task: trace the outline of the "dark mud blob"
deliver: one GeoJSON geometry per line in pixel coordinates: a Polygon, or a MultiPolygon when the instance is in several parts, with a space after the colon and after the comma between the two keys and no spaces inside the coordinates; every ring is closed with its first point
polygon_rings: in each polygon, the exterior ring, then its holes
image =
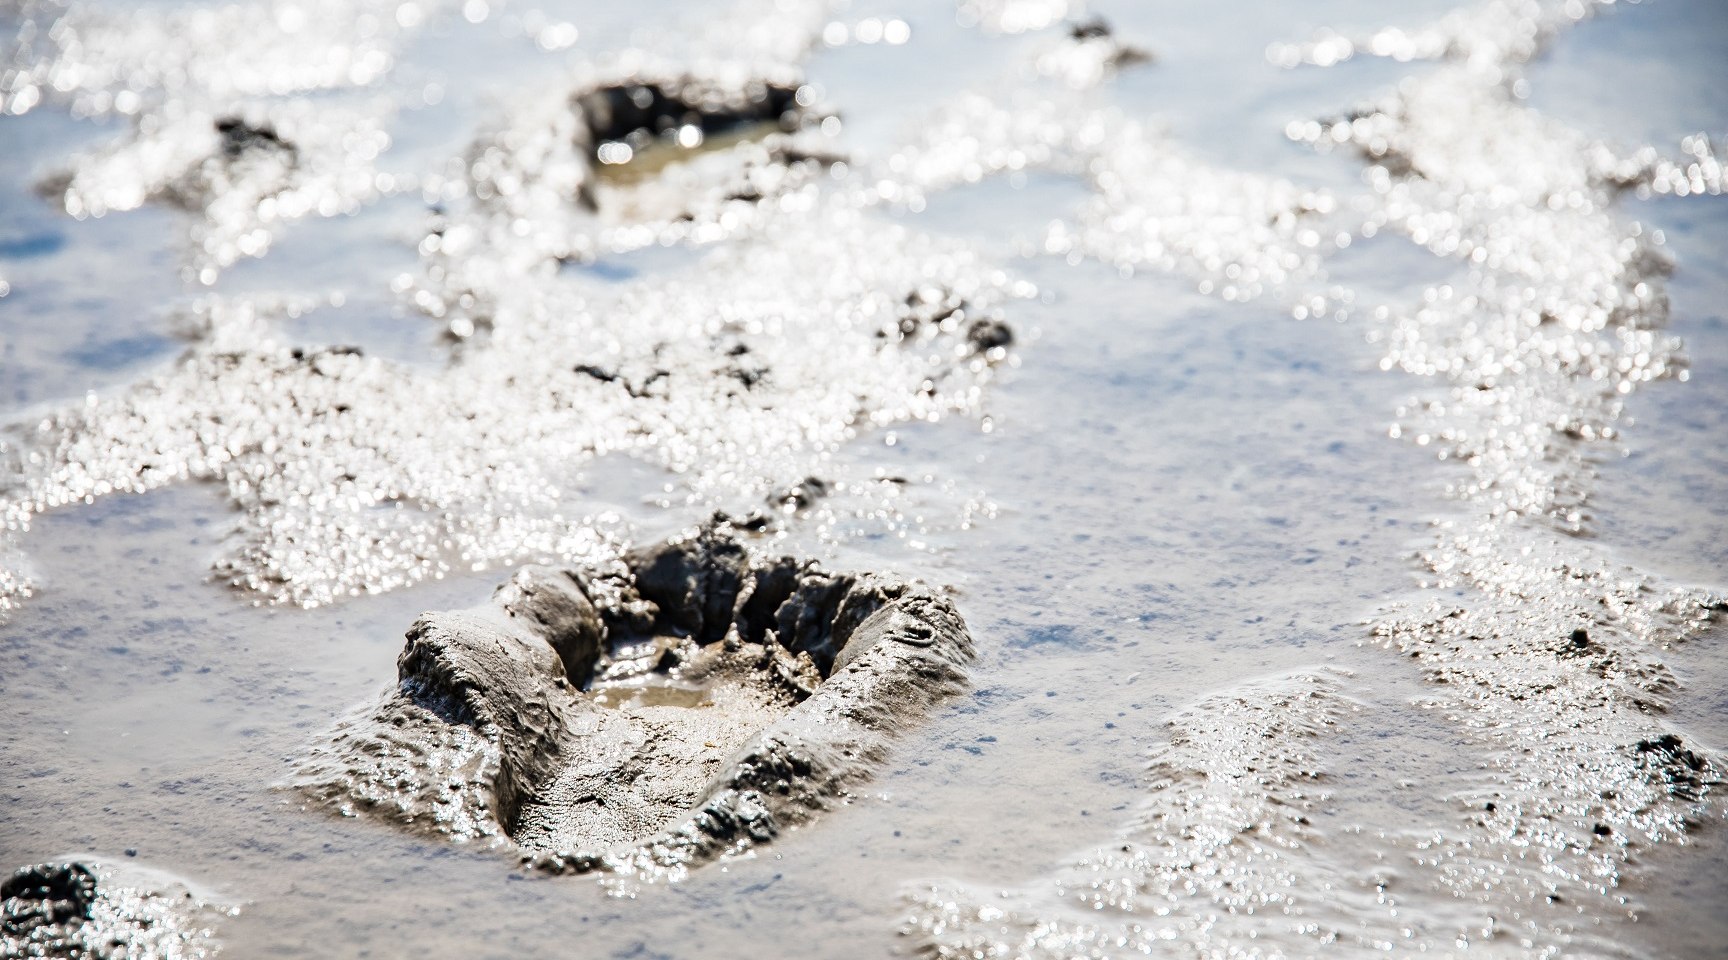
{"type": "Polygon", "coordinates": [[[1107,20],[1101,16],[1095,15],[1085,20],[1070,22],[1068,26],[1068,38],[1076,44],[1102,44],[1110,51],[1107,61],[1112,67],[1119,68],[1153,62],[1155,58],[1149,50],[1120,40],[1107,20]]]}
{"type": "Polygon", "coordinates": [[[172,892],[153,879],[140,888],[113,887],[109,877],[80,862],[52,862],[23,867],[0,883],[0,958],[42,957],[69,960],[181,960],[209,955],[211,931],[194,921],[193,912],[204,905],[192,900],[191,892],[176,885],[172,892]]]}
{"type": "Polygon", "coordinates": [[[934,705],[961,688],[973,648],[964,624],[945,596],[893,576],[825,571],[812,561],[760,555],[721,517],[701,530],[630,554],[616,570],[531,568],[519,572],[482,608],[424,615],[409,632],[396,689],[301,763],[297,786],[320,801],[454,837],[492,837],[512,843],[533,865],[556,871],[608,870],[647,876],[669,875],[773,838],[786,827],[809,821],[874,772],[894,735],[920,722],[934,705]]]}
{"type": "Polygon", "coordinates": [[[977,352],[987,352],[994,349],[1005,348],[1013,343],[1012,331],[1003,321],[992,319],[975,320],[969,327],[967,338],[977,352]]]}
{"type": "Polygon", "coordinates": [[[810,476],[796,484],[769,496],[768,500],[771,507],[776,507],[783,511],[796,513],[805,511],[818,502],[830,496],[834,490],[833,484],[819,477],[810,476]]]}
{"type": "MultiPolygon", "coordinates": [[[[749,142],[761,149],[738,153],[731,163],[710,170],[680,188],[694,191],[683,211],[669,215],[672,222],[705,220],[705,211],[731,202],[759,203],[776,190],[783,177],[763,177],[759,168],[822,170],[841,157],[796,144],[791,135],[823,119],[801,103],[802,84],[757,78],[743,83],[719,83],[692,75],[662,77],[592,87],[572,95],[572,105],[580,120],[578,144],[597,175],[617,186],[626,187],[657,177],[666,167],[699,155],[721,153],[749,142]],[[616,155],[619,144],[627,146],[621,161],[616,155]]],[[[604,205],[594,183],[587,183],[576,198],[585,207],[596,212],[604,205]]]]}
{"type": "Polygon", "coordinates": [[[1010,327],[996,316],[980,316],[976,307],[956,292],[943,288],[924,288],[907,293],[892,321],[876,333],[879,338],[903,343],[922,344],[945,335],[962,336],[972,353],[982,355],[992,362],[1002,359],[1014,338],[1010,327]]]}
{"type": "Polygon", "coordinates": [[[1637,759],[1668,791],[1670,795],[1681,801],[1695,803],[1701,800],[1713,789],[1722,785],[1718,770],[1700,754],[1686,747],[1679,735],[1665,734],[1657,738],[1638,741],[1632,748],[1637,759]]]}
{"type": "Polygon", "coordinates": [[[647,371],[638,377],[632,378],[626,377],[618,371],[592,364],[579,364],[572,368],[575,373],[594,379],[603,383],[615,383],[620,385],[630,397],[637,399],[646,399],[652,397],[664,397],[665,382],[672,376],[669,371],[657,368],[647,371]]]}
{"type": "Polygon", "coordinates": [[[33,931],[47,927],[82,924],[90,918],[89,911],[97,891],[97,879],[87,867],[77,863],[48,863],[21,868],[0,885],[0,929],[9,937],[26,937],[33,931]]]}
{"type": "Polygon", "coordinates": [[[291,158],[297,154],[297,148],[285,139],[269,124],[253,125],[238,117],[225,117],[214,120],[214,127],[220,137],[221,154],[230,161],[237,160],[249,153],[272,152],[291,158]]]}
{"type": "Polygon", "coordinates": [[[1071,40],[1080,41],[1099,39],[1108,39],[1113,36],[1113,32],[1107,21],[1103,17],[1095,16],[1086,20],[1069,23],[1069,35],[1071,40]]]}

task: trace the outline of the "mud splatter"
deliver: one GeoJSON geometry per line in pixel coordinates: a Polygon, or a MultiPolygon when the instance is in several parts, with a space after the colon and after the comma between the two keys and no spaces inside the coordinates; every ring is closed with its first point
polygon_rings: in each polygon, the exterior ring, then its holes
{"type": "Polygon", "coordinates": [[[962,686],[973,645],[950,601],[921,586],[881,575],[831,573],[808,561],[760,555],[723,522],[630,555],[613,568],[521,570],[484,608],[426,615],[409,631],[397,689],[298,765],[296,788],[347,813],[368,813],[455,839],[507,840],[537,867],[558,872],[606,871],[644,881],[676,879],[691,867],[754,847],[844,801],[850,787],[870,778],[893,738],[962,686]]]}

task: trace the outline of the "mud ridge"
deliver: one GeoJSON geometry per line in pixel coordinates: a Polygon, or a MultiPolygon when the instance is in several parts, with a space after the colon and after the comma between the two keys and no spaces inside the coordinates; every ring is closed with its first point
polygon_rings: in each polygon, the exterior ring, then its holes
{"type": "Polygon", "coordinates": [[[1237,956],[1236,948],[1276,923],[1314,939],[1305,946],[1353,940],[1350,920],[1336,906],[1346,884],[1323,884],[1305,850],[1316,841],[1309,818],[1325,805],[1327,773],[1322,765],[1323,745],[1362,708],[1341,692],[1341,673],[1320,671],[1254,681],[1203,699],[1170,719],[1171,743],[1155,753],[1144,777],[1148,795],[1135,820],[1117,842],[1091,852],[1055,874],[1020,889],[992,889],[944,880],[907,887],[906,897],[914,910],[902,931],[926,957],[1101,958],[1124,955],[1237,956]]]}
{"type": "MultiPolygon", "coordinates": [[[[1372,194],[1353,202],[1352,237],[1392,232],[1459,266],[1462,280],[1426,290],[1421,304],[1358,309],[1349,290],[1296,301],[1294,316],[1361,316],[1368,341],[1384,346],[1381,368],[1420,377],[1420,392],[1399,410],[1390,435],[1434,450],[1456,508],[1435,519],[1432,540],[1420,553],[1421,590],[1363,624],[1374,640],[1406,656],[1430,687],[1421,701],[1481,750],[1483,777],[1446,793],[1447,812],[1377,837],[1374,898],[1328,863],[1325,850],[1275,818],[1241,820],[1262,845],[1249,857],[1228,844],[1199,858],[1142,856],[1130,845],[1089,858],[1039,887],[995,894],[944,883],[916,893],[909,931],[931,956],[1092,956],[1153,951],[1170,939],[1195,956],[1277,954],[1281,936],[1381,951],[1481,948],[1523,956],[1630,955],[1609,924],[1639,915],[1623,885],[1641,854],[1721,823],[1724,760],[1665,714],[1680,686],[1665,652],[1708,631],[1726,607],[1721,590],[1676,584],[1619,563],[1593,543],[1594,462],[1619,444],[1626,398],[1649,383],[1687,379],[1680,342],[1669,335],[1665,280],[1674,265],[1660,235],[1615,210],[1624,194],[1719,194],[1720,166],[1708,137],[1685,137],[1673,159],[1648,146],[1623,152],[1534,111],[1525,100],[1524,67],[1566,28],[1610,5],[1494,0],[1454,11],[1428,27],[1351,38],[1332,32],[1267,52],[1274,63],[1332,65],[1357,54],[1441,61],[1343,116],[1288,125],[1292,140],[1360,155],[1372,194]],[[1147,896],[1170,889],[1168,862],[1190,870],[1174,903],[1147,896]],[[1094,879],[1085,864],[1109,866],[1094,879]]],[[[989,131],[971,151],[946,146],[940,135],[907,156],[914,183],[973,179],[994,169],[1003,143],[1055,145],[1031,161],[1096,177],[1061,135],[1068,117],[1007,111],[977,97],[949,128],[989,131]]],[[[1239,250],[1261,257],[1289,237],[1294,258],[1241,259],[1214,290],[1224,297],[1297,292],[1324,275],[1321,205],[1300,198],[1239,250]]],[[[1161,268],[1205,277],[1207,265],[1169,256],[1171,215],[1151,220],[1163,232],[1137,238],[1116,228],[1132,219],[1112,208],[1111,228],[1089,247],[1046,240],[1046,251],[1095,256],[1161,268]]],[[[1132,143],[1119,125],[1077,139],[1157,169],[1176,159],[1132,143]]],[[[1223,698],[1197,706],[1193,722],[1218,721],[1229,705],[1223,698]]],[[[1149,787],[1168,796],[1184,779],[1177,769],[1149,787]]],[[[1214,823],[1178,836],[1231,836],[1214,823]]],[[[1237,810],[1236,797],[1223,797],[1213,810],[1237,810]]]]}
{"type": "MultiPolygon", "coordinates": [[[[1418,553],[1425,590],[1370,621],[1373,637],[1410,658],[1433,689],[1431,704],[1483,744],[1490,782],[1453,798],[1459,818],[1409,840],[1410,856],[1442,896],[1479,904],[1480,917],[1513,917],[1534,950],[1572,951],[1594,934],[1566,914],[1637,915],[1620,887],[1642,851],[1684,839],[1726,813],[1718,787],[1724,763],[1664,717],[1679,685],[1665,653],[1718,623],[1724,600],[1720,590],[1667,583],[1658,574],[1617,563],[1593,542],[1594,461],[1620,445],[1626,398],[1649,384],[1687,378],[1680,341],[1664,333],[1671,311],[1664,283],[1674,264],[1659,235],[1615,210],[1624,193],[1673,191],[1720,192],[1708,142],[1689,137],[1680,160],[1664,160],[1652,146],[1624,153],[1533,110],[1522,99],[1524,66],[1566,27],[1609,6],[1525,1],[1471,6],[1417,32],[1386,31],[1360,44],[1374,55],[1444,61],[1341,118],[1290,125],[1292,139],[1359,152],[1376,195],[1365,232],[1390,231],[1467,266],[1461,281],[1431,290],[1421,306],[1377,309],[1368,337],[1386,349],[1381,367],[1421,377],[1421,392],[1400,408],[1389,434],[1435,449],[1457,509],[1435,519],[1432,542],[1418,553]]],[[[1274,51],[1274,59],[1326,65],[1357,49],[1357,41],[1336,38],[1274,51]]]]}
{"type": "Polygon", "coordinates": [[[613,872],[645,879],[676,878],[689,868],[762,844],[845,800],[849,787],[869,778],[895,734],[920,722],[934,706],[962,687],[973,649],[966,627],[948,599],[927,587],[884,574],[830,572],[811,561],[758,554],[722,517],[691,533],[630,553],[610,568],[526,567],[499,588],[490,603],[469,610],[424,614],[408,632],[396,688],[299,762],[293,785],[316,802],[451,839],[483,839],[518,849],[527,863],[553,872],[613,872]]]}

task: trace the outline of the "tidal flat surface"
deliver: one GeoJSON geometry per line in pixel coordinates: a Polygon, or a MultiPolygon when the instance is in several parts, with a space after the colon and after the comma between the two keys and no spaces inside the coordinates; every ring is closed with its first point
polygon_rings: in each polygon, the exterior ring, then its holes
{"type": "Polygon", "coordinates": [[[1715,957],[1728,941],[1727,763],[1728,203],[1721,197],[1728,17],[1715,3],[1091,4],[1019,0],[595,4],[277,0],[228,6],[26,2],[0,6],[0,363],[0,871],[67,856],[161,870],[223,906],[206,944],[229,956],[1350,956],[1354,955],[1715,957]],[[900,735],[871,778],[814,821],[686,875],[624,885],[537,873],[507,848],[422,836],[376,818],[338,816],[291,788],[293,763],[394,684],[404,633],[422,611],[477,607],[521,562],[602,563],[725,511],[739,517],[768,506],[761,547],[947,587],[978,650],[967,690],[900,735]],[[733,143],[689,123],[648,144],[580,116],[575,95],[598,86],[688,74],[799,90],[778,131],[733,143]],[[599,168],[688,149],[639,181],[599,168]],[[826,484],[809,505],[783,495],[808,477],[826,484]]]}

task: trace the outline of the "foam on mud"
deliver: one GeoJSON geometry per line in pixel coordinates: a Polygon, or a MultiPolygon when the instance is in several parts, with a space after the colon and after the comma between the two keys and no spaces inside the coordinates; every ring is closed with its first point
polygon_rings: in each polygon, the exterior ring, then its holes
{"type": "MultiPolygon", "coordinates": [[[[1620,193],[1672,171],[1649,147],[1621,155],[1519,104],[1520,66],[1559,25],[1579,18],[1581,5],[1521,10],[1517,30],[1495,43],[1474,32],[1439,48],[1458,61],[1402,83],[1395,93],[1357,109],[1342,131],[1332,122],[1315,141],[1353,145],[1372,162],[1370,182],[1380,197],[1375,223],[1470,266],[1462,283],[1434,290],[1416,310],[1380,310],[1371,336],[1387,347],[1382,366],[1425,377],[1433,384],[1399,411],[1392,433],[1434,448],[1445,463],[1458,513],[1437,519],[1434,543],[1420,554],[1432,592],[1374,621],[1373,634],[1415,659],[1435,687],[1434,704],[1492,748],[1493,786],[1480,797],[1459,797],[1460,823],[1439,828],[1423,847],[1432,880],[1460,897],[1498,903],[1591,903],[1604,914],[1626,909],[1617,889],[1625,863],[1650,844],[1682,839],[1692,824],[1721,817],[1721,762],[1661,718],[1676,683],[1662,652],[1701,631],[1725,605],[1721,592],[1675,585],[1613,561],[1592,545],[1589,503],[1595,459],[1617,447],[1625,398],[1644,384],[1685,374],[1678,341],[1661,332],[1669,317],[1663,282],[1672,265],[1658,238],[1613,210],[1620,193]]],[[[1534,943],[1554,949],[1563,940],[1537,922],[1531,932],[1534,943]]],[[[1506,12],[1492,5],[1459,22],[1479,27],[1506,12]]]]}
{"type": "Polygon", "coordinates": [[[1280,179],[1219,168],[1197,158],[1146,123],[1117,110],[1086,105],[1073,91],[1009,87],[1000,93],[964,93],[945,103],[921,126],[915,140],[886,160],[883,185],[876,188],[890,202],[920,207],[926,194],[1020,171],[1041,170],[1082,178],[1092,193],[1071,220],[1052,223],[1035,251],[1078,261],[1089,257],[1115,266],[1126,275],[1138,271],[1170,272],[1191,277],[1202,292],[1241,302],[1270,294],[1293,304],[1301,316],[1329,314],[1349,293],[1325,286],[1322,255],[1348,239],[1334,196],[1280,179]]]}
{"type": "Polygon", "coordinates": [[[507,841],[537,867],[558,872],[606,871],[645,881],[676,879],[691,867],[759,845],[846,799],[848,788],[870,778],[892,739],[961,687],[973,649],[964,624],[944,596],[887,575],[828,573],[812,562],[758,555],[722,522],[598,568],[526,568],[498,590],[491,604],[463,612],[427,614],[409,631],[397,688],[297,764],[296,788],[348,815],[367,813],[456,840],[507,841]]]}
{"type": "Polygon", "coordinates": [[[173,878],[130,866],[90,860],[44,863],[18,869],[0,885],[0,954],[7,957],[88,958],[92,960],[199,960],[216,955],[219,947],[209,923],[224,911],[173,878]]]}
{"type": "MultiPolygon", "coordinates": [[[[308,303],[215,298],[190,310],[187,354],[143,383],[43,412],[0,441],[0,616],[30,594],[27,560],[11,549],[42,510],[195,479],[221,482],[242,519],[218,573],[263,600],[316,604],[477,566],[531,559],[586,566],[524,572],[484,608],[426,617],[411,634],[398,686],[301,768],[301,786],[323,799],[449,837],[522,847],[539,867],[665,877],[764,840],[835,802],[880,759],[884,742],[957,682],[968,645],[945,600],[884,577],[849,582],[871,604],[923,598],[908,623],[942,623],[935,644],[879,643],[850,664],[783,641],[839,617],[838,609],[765,631],[743,593],[713,617],[689,586],[651,598],[648,555],[619,556],[631,531],[578,505],[583,466],[619,452],[678,474],[669,502],[807,516],[846,498],[895,525],[887,479],[838,467],[840,447],[874,430],[978,411],[1011,343],[1002,310],[1031,291],[966,247],[888,223],[873,206],[918,210],[930,193],[1036,169],[1077,177],[1093,196],[1032,252],[1178,274],[1226,300],[1273,299],[1299,316],[1352,316],[1385,351],[1383,368],[1421,378],[1391,433],[1436,452],[1435,480],[1456,497],[1419,559],[1425,584],[1366,628],[1430,684],[1424,704],[1489,753],[1481,784],[1447,799],[1454,812],[1342,845],[1309,829],[1338,724],[1356,710],[1342,677],[1320,673],[1241,685],[1178,714],[1124,841],[1006,895],[943,880],[914,891],[907,931],[935,956],[1102,956],[1163,949],[1242,957],[1344,946],[1379,952],[1626,953],[1597,931],[1637,907],[1620,888],[1628,862],[1721,816],[1722,760],[1664,717],[1676,685],[1664,653],[1718,618],[1724,596],[1620,565],[1591,541],[1592,459],[1617,448],[1625,398],[1646,383],[1686,377],[1679,344],[1665,334],[1667,257],[1659,237],[1615,210],[1620,195],[1721,193],[1721,161],[1707,136],[1627,151],[1583,136],[1525,106],[1523,64],[1602,4],[1499,0],[1462,9],[1431,25],[1274,46],[1274,62],[1328,66],[1358,56],[1439,61],[1345,115],[1291,123],[1292,140],[1362,157],[1369,194],[1353,199],[1203,162],[1147,123],[1074,92],[1106,80],[1128,49],[1080,31],[1041,54],[1032,72],[1047,82],[955,95],[886,158],[848,157],[834,117],[800,70],[833,5],[754,1],[577,69],[570,82],[518,103],[446,173],[417,183],[438,206],[399,293],[457,341],[446,369],[414,369],[343,348],[295,349],[274,327],[308,303]],[[1388,230],[1466,271],[1413,305],[1364,309],[1325,280],[1329,254],[1388,230]],[[692,266],[652,280],[599,284],[569,266],[658,244],[717,244],[692,266]],[[647,113],[646,123],[610,123],[625,99],[647,113]]],[[[282,220],[348,211],[390,189],[371,170],[390,100],[309,111],[279,97],[378,83],[421,6],[298,1],[187,12],[92,12],[30,4],[0,83],[0,109],[19,115],[45,103],[133,120],[120,142],[72,161],[48,189],[75,216],[165,202],[190,211],[196,280],[265,249],[282,220]]],[[[1067,1],[964,0],[961,19],[1003,34],[1045,29],[1078,12],[1067,1]]],[[[740,568],[760,579],[780,562],[753,558],[740,568]]]]}
{"type": "Polygon", "coordinates": [[[381,193],[371,162],[389,146],[374,111],[301,101],[252,107],[231,114],[194,111],[149,125],[149,131],[75,158],[68,170],[45,181],[40,187],[76,218],[132,210],[147,204],[165,204],[194,214],[189,233],[189,271],[206,284],[239,259],[264,255],[279,224],[312,215],[331,216],[353,213],[381,193]]]}

